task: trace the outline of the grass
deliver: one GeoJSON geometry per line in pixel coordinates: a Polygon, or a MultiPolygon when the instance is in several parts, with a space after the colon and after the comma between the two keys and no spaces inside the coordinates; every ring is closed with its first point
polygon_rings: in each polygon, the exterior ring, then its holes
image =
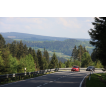
{"type": "Polygon", "coordinates": [[[0,85],[6,84],[18,81],[32,78],[37,77],[48,74],[53,73],[55,72],[48,72],[45,74],[40,74],[35,76],[31,76],[27,75],[20,78],[22,79],[19,80],[19,75],[16,79],[16,77],[14,77],[11,79],[12,78],[5,79],[5,81],[2,80],[0,85]]]}
{"type": "Polygon", "coordinates": [[[91,79],[89,81],[89,77],[87,78],[86,83],[86,87],[106,87],[106,73],[94,73],[96,74],[91,74],[91,79]]]}

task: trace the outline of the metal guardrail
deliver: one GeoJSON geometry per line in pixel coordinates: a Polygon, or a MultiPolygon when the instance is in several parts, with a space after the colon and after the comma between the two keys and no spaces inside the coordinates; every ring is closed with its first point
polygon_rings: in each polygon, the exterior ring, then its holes
{"type": "MultiPolygon", "coordinates": [[[[19,80],[23,79],[25,77],[36,77],[38,75],[42,74],[46,74],[48,72],[55,72],[61,70],[70,70],[73,68],[58,68],[54,69],[49,69],[43,70],[32,72],[28,72],[22,73],[12,74],[0,75],[0,85],[2,81],[3,82],[7,81],[7,83],[9,79],[12,80],[16,78],[19,78],[19,80]]],[[[95,70],[103,70],[103,68],[95,68],[95,70]]],[[[86,70],[86,68],[80,68],[80,70],[86,70]]]]}
{"type": "Polygon", "coordinates": [[[49,69],[43,70],[32,72],[28,72],[22,73],[12,74],[0,75],[0,85],[2,80],[2,82],[5,82],[6,79],[8,83],[9,77],[10,79],[11,80],[12,80],[18,77],[19,79],[20,80],[24,78],[25,77],[36,77],[38,75],[42,74],[46,74],[48,72],[54,72],[58,71],[58,68],[54,69],[49,69]]]}
{"type": "MultiPolygon", "coordinates": [[[[59,68],[59,70],[71,70],[73,68],[59,68]]],[[[102,70],[104,68],[95,68],[95,70],[102,70]]],[[[80,68],[80,70],[86,70],[88,68],[80,68]]]]}

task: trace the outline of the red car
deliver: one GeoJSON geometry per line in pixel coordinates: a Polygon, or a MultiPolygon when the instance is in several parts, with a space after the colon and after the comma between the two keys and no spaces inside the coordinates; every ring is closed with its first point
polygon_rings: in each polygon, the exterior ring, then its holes
{"type": "Polygon", "coordinates": [[[72,71],[76,71],[80,72],[80,68],[77,66],[73,66],[71,70],[72,71]]]}

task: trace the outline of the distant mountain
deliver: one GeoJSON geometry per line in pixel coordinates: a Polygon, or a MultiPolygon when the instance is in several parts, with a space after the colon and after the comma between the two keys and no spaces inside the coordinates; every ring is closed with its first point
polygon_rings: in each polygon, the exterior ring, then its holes
{"type": "Polygon", "coordinates": [[[37,35],[25,33],[11,32],[4,32],[6,33],[1,32],[0,35],[1,33],[4,38],[9,38],[17,40],[21,40],[32,41],[63,41],[67,39],[74,39],[82,41],[90,41],[90,39],[86,39],[74,38],[67,38],[63,37],[65,38],[61,37],[53,37],[47,36],[37,35]]]}

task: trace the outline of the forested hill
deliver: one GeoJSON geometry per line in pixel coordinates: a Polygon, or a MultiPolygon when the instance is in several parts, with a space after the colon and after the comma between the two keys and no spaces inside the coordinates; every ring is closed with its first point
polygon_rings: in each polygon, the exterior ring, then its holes
{"type": "MultiPolygon", "coordinates": [[[[71,55],[72,51],[75,45],[78,47],[80,44],[84,47],[85,45],[85,47],[89,52],[91,54],[94,47],[89,44],[89,41],[81,41],[73,39],[66,39],[68,40],[60,41],[23,41],[25,40],[21,41],[24,43],[22,44],[25,44],[29,47],[31,47],[35,49],[42,48],[44,48],[48,50],[49,51],[55,52],[53,51],[57,52],[60,52],[66,55],[72,56],[71,55]]],[[[13,40],[11,38],[9,41],[9,38],[4,39],[6,40],[6,44],[7,42],[12,43],[13,40]]]]}

